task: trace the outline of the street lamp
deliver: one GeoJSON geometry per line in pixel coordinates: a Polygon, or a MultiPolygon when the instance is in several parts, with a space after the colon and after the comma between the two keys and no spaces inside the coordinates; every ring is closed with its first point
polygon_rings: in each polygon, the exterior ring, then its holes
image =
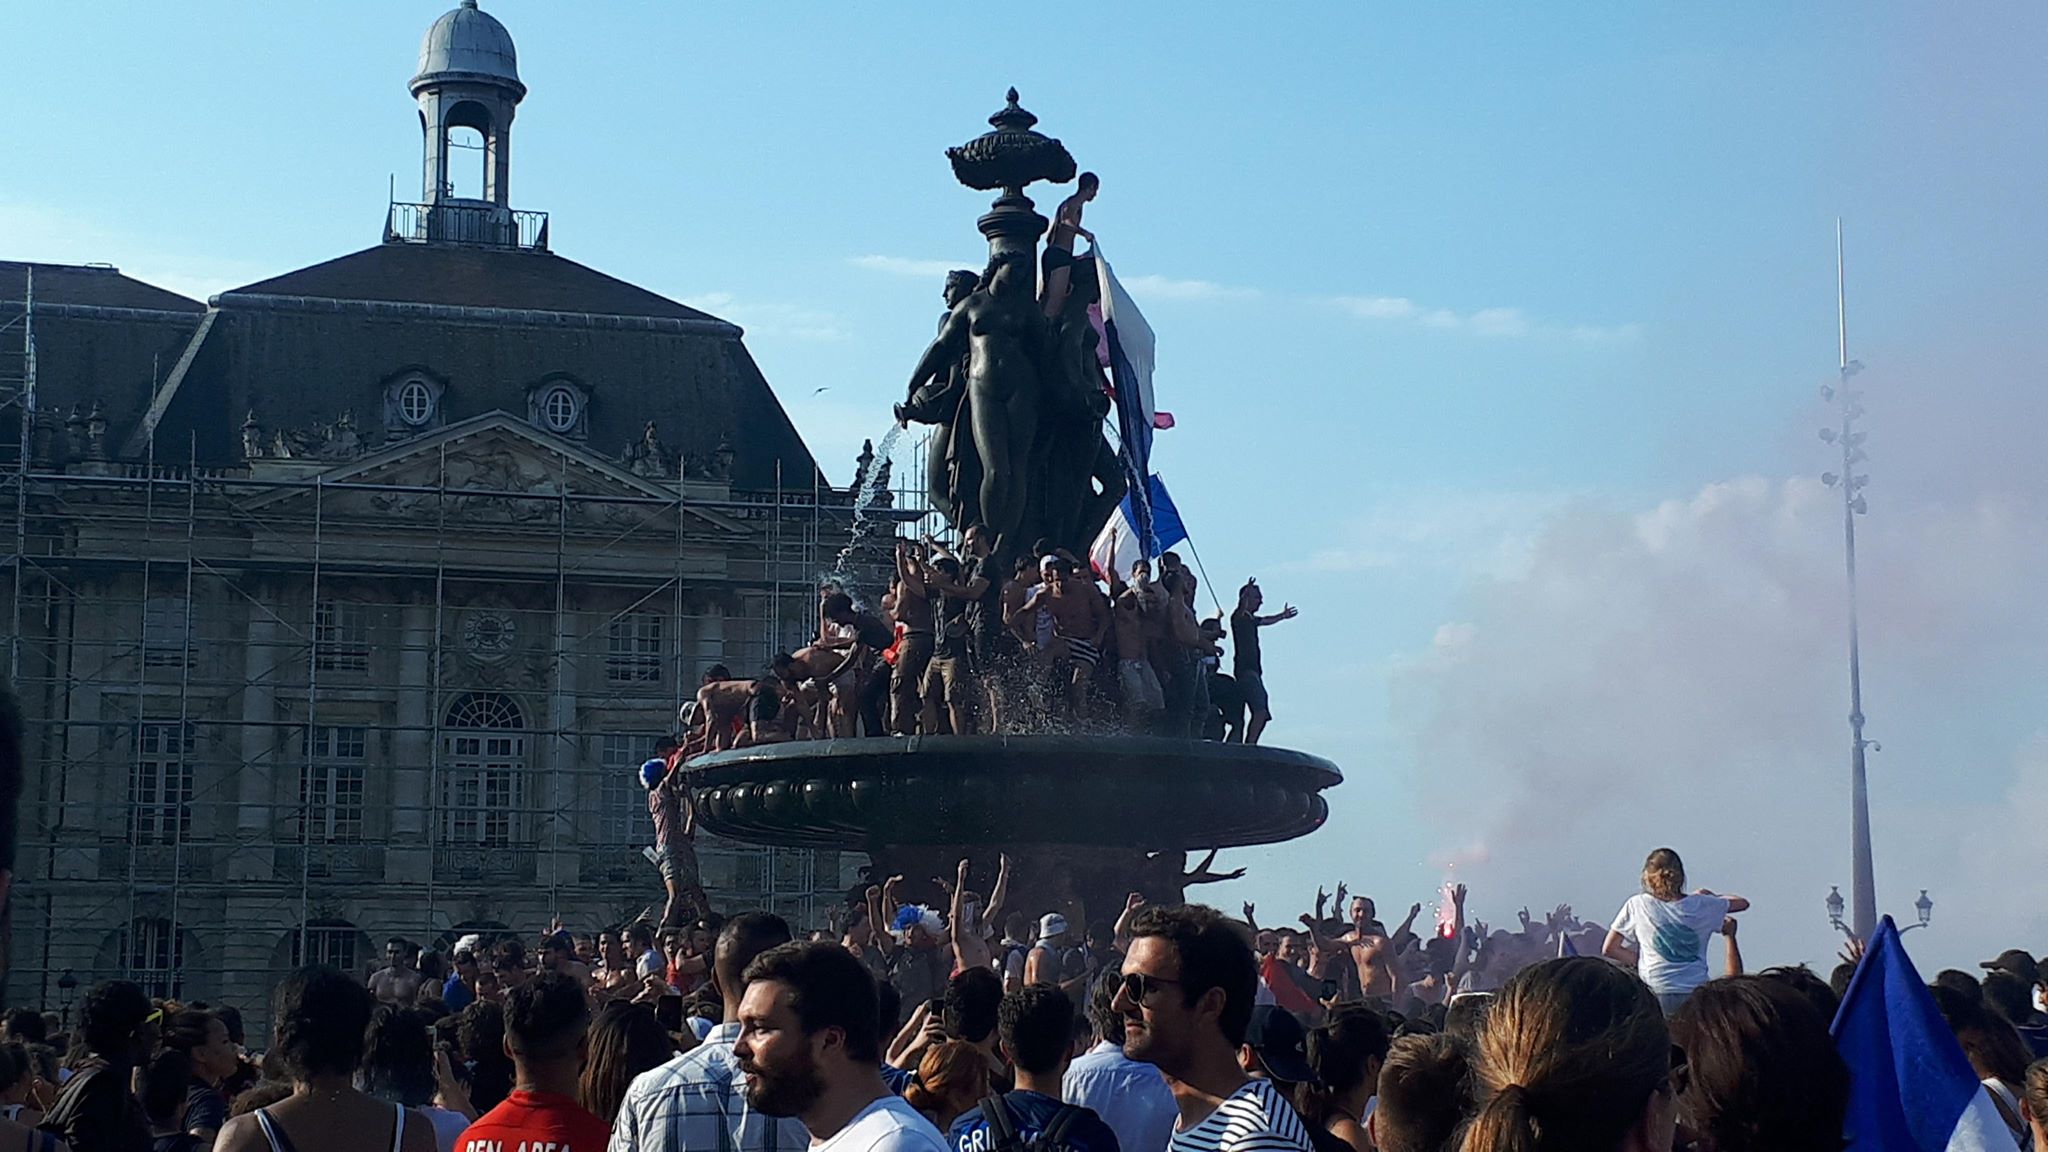
{"type": "Polygon", "coordinates": [[[65,1028],[69,1029],[69,1012],[79,983],[70,968],[65,968],[56,983],[60,993],[61,1022],[65,1028]]]}
{"type": "MultiPolygon", "coordinates": [[[[1846,901],[1839,891],[1839,886],[1832,886],[1824,902],[1831,926],[1852,938],[1868,941],[1868,937],[1859,937],[1844,920],[1846,901]]],[[[1899,929],[1900,934],[1914,929],[1928,927],[1931,921],[1933,903],[1926,889],[1922,889],[1918,898],[1913,905],[1918,921],[1899,929]]]]}

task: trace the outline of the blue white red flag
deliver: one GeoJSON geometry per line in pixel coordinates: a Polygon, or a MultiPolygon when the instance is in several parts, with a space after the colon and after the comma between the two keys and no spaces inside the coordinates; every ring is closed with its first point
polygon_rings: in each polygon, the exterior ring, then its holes
{"type": "Polygon", "coordinates": [[[1152,559],[1189,538],[1179,514],[1159,476],[1153,475],[1147,487],[1152,517],[1153,542],[1149,547],[1141,545],[1139,531],[1136,525],[1132,495],[1128,493],[1089,549],[1090,566],[1105,579],[1112,570],[1121,578],[1128,578],[1131,563],[1141,556],[1152,559]]]}
{"type": "Polygon", "coordinates": [[[1154,535],[1146,481],[1150,474],[1150,451],[1157,418],[1152,383],[1156,349],[1154,335],[1138,307],[1120,283],[1098,245],[1092,252],[1097,270],[1108,367],[1114,389],[1120,445],[1120,457],[1129,491],[1138,495],[1131,505],[1131,522],[1140,541],[1150,541],[1154,535]]]}
{"type": "Polygon", "coordinates": [[[2012,1152],[2014,1139],[1902,946],[1896,924],[1887,916],[1872,938],[1843,999],[1830,1031],[1852,1077],[1845,1121],[1845,1135],[1851,1152],[2012,1152]]]}

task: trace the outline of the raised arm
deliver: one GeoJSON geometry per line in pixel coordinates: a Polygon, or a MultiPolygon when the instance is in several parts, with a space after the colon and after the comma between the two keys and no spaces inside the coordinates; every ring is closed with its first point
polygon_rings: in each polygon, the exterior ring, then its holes
{"type": "Polygon", "coordinates": [[[1279,613],[1267,616],[1253,616],[1254,621],[1262,627],[1286,621],[1298,616],[1298,609],[1288,603],[1279,613]]]}
{"type": "Polygon", "coordinates": [[[1725,917],[1720,930],[1724,937],[1726,953],[1726,970],[1723,976],[1739,976],[1744,974],[1744,966],[1737,938],[1737,921],[1731,917],[1725,917]]]}
{"type": "Polygon", "coordinates": [[[984,924],[990,929],[1000,929],[1008,901],[1011,875],[1011,861],[1007,854],[999,854],[998,871],[996,881],[992,888],[984,918],[984,924]]]}
{"type": "MultiPolygon", "coordinates": [[[[1118,948],[1127,951],[1132,939],[1130,928],[1132,922],[1137,913],[1145,904],[1145,897],[1139,892],[1128,893],[1126,905],[1113,926],[1114,942],[1118,948]]],[[[1249,914],[1249,904],[1246,910],[1249,914]]]]}

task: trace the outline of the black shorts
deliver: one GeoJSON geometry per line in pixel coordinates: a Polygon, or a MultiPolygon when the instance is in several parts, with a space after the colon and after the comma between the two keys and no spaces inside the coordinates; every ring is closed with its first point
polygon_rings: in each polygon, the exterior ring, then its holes
{"type": "Polygon", "coordinates": [[[1043,250],[1041,263],[1043,276],[1049,280],[1053,271],[1059,268],[1070,267],[1075,263],[1076,257],[1071,250],[1049,245],[1043,250]]]}

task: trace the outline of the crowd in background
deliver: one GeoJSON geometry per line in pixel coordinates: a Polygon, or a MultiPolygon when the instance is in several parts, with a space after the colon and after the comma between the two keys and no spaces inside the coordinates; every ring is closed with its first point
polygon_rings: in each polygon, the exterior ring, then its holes
{"type": "MultiPolygon", "coordinates": [[[[325,1152],[346,1148],[452,1152],[546,1150],[789,1152],[807,1145],[846,1152],[1303,1152],[1841,1148],[1852,1078],[1828,1028],[1864,957],[1853,944],[1828,980],[1798,966],[1745,974],[1734,938],[1742,898],[1686,888],[1682,861],[1660,848],[1610,928],[1582,922],[1564,907],[1499,930],[1466,918],[1466,890],[1449,884],[1429,926],[1418,903],[1389,931],[1371,900],[1338,887],[1287,926],[1261,926],[1251,904],[1235,919],[1202,905],[1150,905],[1134,894],[1112,923],[1088,923],[1079,909],[1007,910],[1000,890],[979,917],[962,878],[946,910],[896,902],[891,882],[862,889],[830,926],[799,934],[777,916],[749,911],[664,929],[647,920],[588,934],[554,924],[537,938],[464,936],[444,955],[394,938],[374,973],[300,968],[275,989],[272,1034],[251,1043],[234,1008],[154,1000],[122,980],[91,988],[72,1031],[42,1012],[17,1007],[0,1020],[0,1147],[119,1152],[325,1152]],[[1723,936],[1725,975],[1709,979],[1707,941],[1723,936]]],[[[1971,974],[1944,970],[1928,992],[2015,1147],[2033,1149],[2048,1110],[2048,1020],[2038,1008],[2045,978],[2029,954],[2013,949],[1971,974]]]]}

